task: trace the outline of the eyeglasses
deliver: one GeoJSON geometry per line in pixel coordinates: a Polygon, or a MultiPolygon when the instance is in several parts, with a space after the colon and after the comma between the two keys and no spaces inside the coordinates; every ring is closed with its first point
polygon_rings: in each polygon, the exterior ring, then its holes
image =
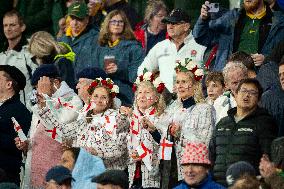
{"type": "Polygon", "coordinates": [[[239,92],[243,94],[247,94],[251,96],[257,96],[258,95],[258,91],[253,90],[241,89],[239,92]]]}
{"type": "Polygon", "coordinates": [[[180,22],[176,23],[172,22],[168,22],[167,24],[176,25],[180,25],[186,23],[184,22],[180,22]]]}
{"type": "Polygon", "coordinates": [[[123,25],[124,23],[124,21],[122,20],[111,20],[108,22],[112,25],[123,25]]]}

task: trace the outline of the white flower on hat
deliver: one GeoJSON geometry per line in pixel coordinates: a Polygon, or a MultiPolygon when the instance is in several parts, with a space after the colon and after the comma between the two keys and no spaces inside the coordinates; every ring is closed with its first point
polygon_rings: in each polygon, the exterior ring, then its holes
{"type": "Polygon", "coordinates": [[[160,83],[162,83],[161,79],[159,78],[161,77],[157,77],[153,82],[154,87],[157,88],[158,87],[160,83]]]}
{"type": "Polygon", "coordinates": [[[100,77],[101,78],[98,78],[96,79],[100,81],[104,80],[100,77]]]}
{"type": "Polygon", "coordinates": [[[146,81],[151,81],[151,79],[152,73],[150,72],[146,72],[143,76],[143,80],[146,81]]]}
{"type": "Polygon", "coordinates": [[[192,61],[188,62],[188,64],[186,66],[187,69],[190,70],[194,69],[197,65],[195,61],[192,61]]]}
{"type": "Polygon", "coordinates": [[[115,93],[119,93],[119,87],[117,85],[113,85],[113,87],[111,91],[115,93]]]}
{"type": "Polygon", "coordinates": [[[204,74],[204,73],[203,69],[198,69],[195,71],[195,75],[198,76],[203,76],[204,74]]]}
{"type": "Polygon", "coordinates": [[[185,67],[186,65],[186,59],[182,59],[181,61],[180,59],[180,65],[185,67]]]}
{"type": "Polygon", "coordinates": [[[141,78],[137,77],[135,82],[138,86],[140,83],[140,79],[141,78]]]}
{"type": "Polygon", "coordinates": [[[115,83],[109,78],[106,78],[106,81],[110,82],[111,84],[115,83]]]}

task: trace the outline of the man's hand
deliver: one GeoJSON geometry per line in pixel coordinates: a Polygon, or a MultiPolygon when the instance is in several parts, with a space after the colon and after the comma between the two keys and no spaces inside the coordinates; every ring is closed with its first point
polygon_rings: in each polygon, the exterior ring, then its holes
{"type": "Polygon", "coordinates": [[[23,142],[21,141],[19,137],[17,137],[14,139],[16,147],[20,150],[25,151],[23,152],[27,152],[29,144],[28,140],[27,140],[23,142]]]}
{"type": "Polygon", "coordinates": [[[267,178],[269,177],[276,172],[276,168],[274,164],[270,161],[267,155],[263,155],[260,162],[259,169],[260,173],[263,178],[267,178]]]}
{"type": "Polygon", "coordinates": [[[208,11],[208,7],[205,5],[210,3],[208,2],[210,1],[206,1],[202,6],[201,8],[201,12],[200,16],[202,20],[207,20],[209,16],[208,11]]]}
{"type": "Polygon", "coordinates": [[[43,94],[48,94],[46,95],[51,96],[52,94],[52,84],[49,77],[43,76],[43,78],[42,76],[38,82],[38,86],[37,88],[38,94],[42,95],[43,94]]]}
{"type": "Polygon", "coordinates": [[[261,66],[263,63],[265,58],[264,55],[256,53],[257,54],[251,54],[251,56],[254,62],[255,66],[261,66]]]}

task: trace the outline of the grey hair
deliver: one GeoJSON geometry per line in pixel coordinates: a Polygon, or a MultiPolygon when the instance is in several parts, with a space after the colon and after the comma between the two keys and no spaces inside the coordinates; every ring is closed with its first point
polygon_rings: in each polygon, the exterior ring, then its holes
{"type": "Polygon", "coordinates": [[[225,83],[227,81],[228,81],[229,78],[228,77],[229,72],[233,71],[239,68],[240,69],[241,69],[243,73],[247,76],[248,75],[248,71],[244,64],[242,62],[238,61],[231,61],[230,63],[229,61],[223,69],[223,73],[222,71],[225,83]]]}
{"type": "Polygon", "coordinates": [[[166,10],[164,11],[168,12],[168,10],[164,2],[160,0],[149,0],[145,11],[144,18],[145,23],[149,24],[150,20],[161,10],[166,10]]]}

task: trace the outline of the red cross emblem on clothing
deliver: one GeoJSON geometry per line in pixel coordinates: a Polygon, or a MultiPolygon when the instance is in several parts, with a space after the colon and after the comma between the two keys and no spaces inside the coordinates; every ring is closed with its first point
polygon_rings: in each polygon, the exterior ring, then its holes
{"type": "Polygon", "coordinates": [[[50,133],[51,133],[51,138],[54,139],[56,138],[57,132],[56,133],[57,130],[55,126],[52,130],[45,130],[50,133]]]}

